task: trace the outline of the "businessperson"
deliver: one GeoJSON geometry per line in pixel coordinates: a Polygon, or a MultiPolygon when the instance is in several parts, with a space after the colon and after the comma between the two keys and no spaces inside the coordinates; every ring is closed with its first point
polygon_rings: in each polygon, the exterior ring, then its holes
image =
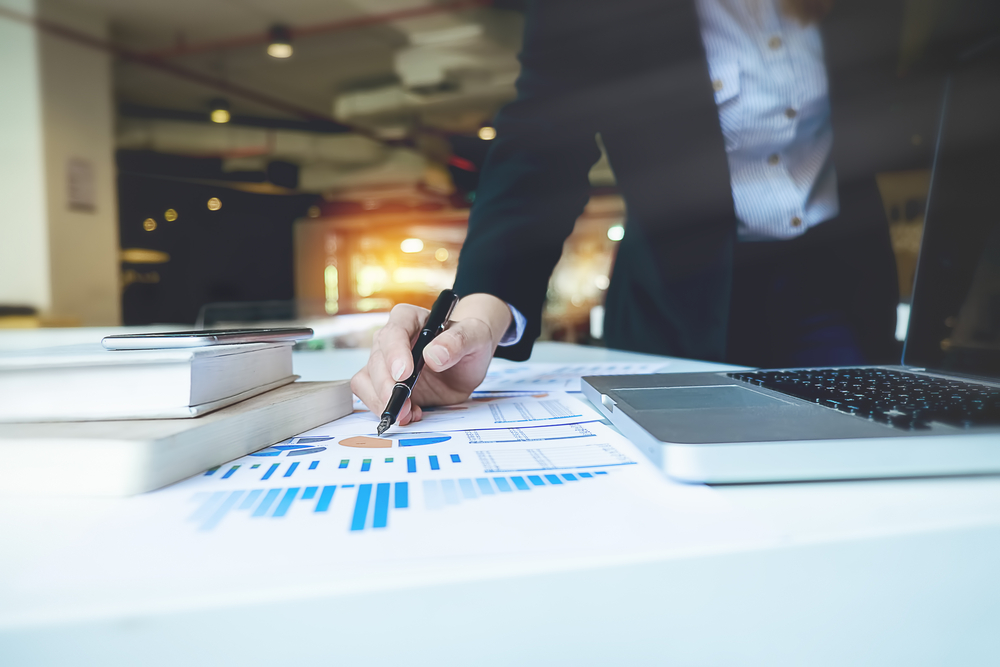
{"type": "MultiPolygon", "coordinates": [[[[595,137],[603,142],[627,208],[626,233],[620,244],[606,300],[605,341],[610,348],[771,367],[898,362],[893,336],[898,290],[886,219],[874,176],[877,171],[911,165],[916,158],[912,129],[898,118],[897,67],[903,2],[896,0],[541,0],[528,6],[516,98],[496,117],[497,136],[485,161],[454,288],[462,296],[448,330],[424,350],[426,369],[399,418],[401,425],[420,418],[420,406],[462,401],[479,384],[493,355],[524,361],[538,335],[548,280],[566,239],[588,199],[588,171],[601,155],[595,137]]],[[[369,362],[351,381],[355,392],[376,414],[382,412],[394,381],[411,373],[410,341],[426,317],[425,309],[399,304],[376,337],[369,362]]]]}

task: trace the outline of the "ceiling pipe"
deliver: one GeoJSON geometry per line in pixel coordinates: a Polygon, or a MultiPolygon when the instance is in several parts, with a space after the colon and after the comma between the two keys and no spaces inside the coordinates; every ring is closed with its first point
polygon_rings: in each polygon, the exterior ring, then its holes
{"type": "MultiPolygon", "coordinates": [[[[310,36],[343,31],[443,13],[453,12],[492,5],[493,0],[454,0],[446,3],[421,6],[377,14],[366,15],[354,18],[299,27],[289,27],[290,38],[294,39],[310,36]]],[[[230,50],[269,43],[271,39],[270,30],[257,33],[190,45],[184,44],[173,48],[143,52],[142,57],[156,60],[160,60],[196,54],[230,50]]]]}

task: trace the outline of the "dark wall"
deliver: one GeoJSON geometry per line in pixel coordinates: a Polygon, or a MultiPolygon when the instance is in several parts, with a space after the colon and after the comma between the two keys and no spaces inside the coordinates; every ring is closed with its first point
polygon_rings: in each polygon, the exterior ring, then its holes
{"type": "MultiPolygon", "coordinates": [[[[292,221],[303,216],[318,198],[314,195],[265,194],[242,191],[230,184],[219,185],[167,175],[137,172],[135,155],[119,160],[120,237],[122,250],[145,249],[167,253],[169,260],[157,263],[156,258],[126,252],[123,264],[123,321],[128,325],[163,323],[194,323],[201,305],[220,302],[289,300],[294,298],[292,221]],[[209,199],[218,198],[222,207],[213,211],[208,208],[209,199]],[[148,219],[155,221],[155,229],[147,232],[143,223],[148,219]],[[176,220],[167,220],[168,208],[177,212],[176,220]]],[[[211,175],[212,165],[195,163],[186,172],[204,178],[211,175]]],[[[184,165],[169,159],[172,168],[184,165]]]]}

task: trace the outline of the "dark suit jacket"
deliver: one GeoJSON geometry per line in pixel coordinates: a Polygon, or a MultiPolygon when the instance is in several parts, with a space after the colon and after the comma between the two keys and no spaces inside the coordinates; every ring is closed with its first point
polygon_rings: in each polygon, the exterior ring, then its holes
{"type": "MultiPolygon", "coordinates": [[[[594,135],[600,133],[627,206],[626,234],[619,248],[606,303],[605,339],[611,347],[720,361],[724,356],[736,222],[725,150],[693,0],[539,0],[528,6],[517,99],[502,109],[495,121],[498,133],[484,166],[454,287],[461,294],[492,293],[514,306],[529,319],[524,338],[516,345],[498,350],[498,356],[526,360],[540,331],[541,312],[551,272],[589,196],[588,170],[600,158],[594,135]]],[[[839,0],[822,25],[830,83],[835,142],[834,159],[839,178],[842,215],[854,227],[875,230],[878,258],[888,249],[887,228],[873,173],[924,158],[924,149],[915,152],[910,138],[924,126],[901,121],[895,84],[901,1],[839,0]]],[[[894,310],[878,326],[892,328],[894,310]]],[[[882,299],[894,309],[894,295],[882,299]]],[[[862,283],[847,288],[864,290],[862,283]]]]}

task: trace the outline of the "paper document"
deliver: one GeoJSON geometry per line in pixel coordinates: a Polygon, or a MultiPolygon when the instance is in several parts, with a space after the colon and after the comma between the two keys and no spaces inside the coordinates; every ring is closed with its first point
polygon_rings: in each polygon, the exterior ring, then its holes
{"type": "MultiPolygon", "coordinates": [[[[512,426],[560,425],[599,420],[603,418],[587,401],[564,392],[537,392],[523,392],[512,395],[505,393],[486,393],[478,392],[468,401],[460,405],[423,408],[423,416],[421,421],[405,426],[394,425],[383,435],[387,438],[402,437],[407,433],[431,430],[436,431],[445,431],[512,426]]],[[[365,409],[356,409],[354,414],[320,428],[316,432],[323,436],[330,433],[374,434],[380,417],[365,409]]]]}
{"type": "Polygon", "coordinates": [[[547,571],[649,557],[717,550],[724,545],[756,543],[771,537],[705,487],[669,483],[629,440],[599,421],[536,426],[496,426],[510,415],[523,414],[529,423],[543,422],[554,414],[587,412],[576,398],[553,394],[527,403],[524,398],[468,406],[466,423],[492,426],[450,430],[393,429],[381,439],[371,429],[356,430],[361,418],[338,420],[159,491],[123,501],[112,519],[90,531],[80,543],[19,577],[0,611],[15,609],[18,620],[48,613],[84,613],[95,603],[131,609],[169,606],[179,599],[240,600],[252,580],[254,595],[310,595],[536,571],[547,571]],[[542,405],[554,399],[560,406],[550,410],[542,405]]]}
{"type": "Polygon", "coordinates": [[[666,360],[660,363],[585,363],[567,364],[530,362],[513,364],[492,364],[484,381],[478,389],[482,391],[504,391],[532,389],[550,391],[566,391],[577,392],[581,391],[580,378],[584,376],[642,374],[672,372],[672,361],[666,360]]]}

